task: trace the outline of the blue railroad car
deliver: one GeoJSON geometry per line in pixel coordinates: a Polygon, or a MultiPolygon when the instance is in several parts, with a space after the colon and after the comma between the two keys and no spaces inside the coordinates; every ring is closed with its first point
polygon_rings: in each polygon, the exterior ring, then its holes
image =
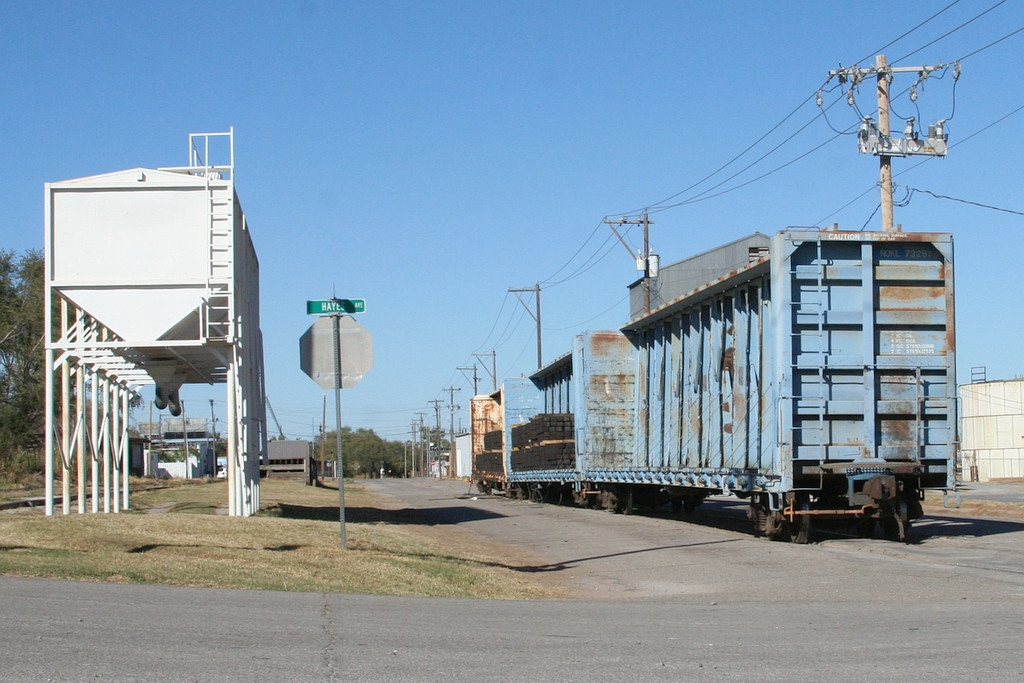
{"type": "Polygon", "coordinates": [[[506,425],[505,474],[511,490],[542,495],[571,492],[577,502],[630,509],[636,504],[670,501],[690,511],[709,495],[730,494],[749,499],[754,528],[770,538],[807,542],[813,522],[844,523],[869,536],[880,522],[887,537],[905,541],[912,520],[919,517],[925,489],[955,489],[956,400],[952,238],[949,234],[787,230],[771,238],[757,234],[663,269],[658,281],[633,285],[630,322],[619,333],[588,333],[578,337],[573,352],[522,382],[532,408],[506,425]],[[549,446],[564,439],[545,437],[543,426],[562,413],[574,421],[574,458],[558,460],[549,446]],[[534,424],[523,444],[532,444],[539,457],[513,457],[512,424],[534,424]]]}

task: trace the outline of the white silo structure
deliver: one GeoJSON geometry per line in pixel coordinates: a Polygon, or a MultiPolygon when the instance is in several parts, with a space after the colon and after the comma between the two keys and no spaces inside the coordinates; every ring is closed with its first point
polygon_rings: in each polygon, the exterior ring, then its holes
{"type": "Polygon", "coordinates": [[[183,167],[129,170],[45,184],[45,276],[47,360],[47,514],[53,514],[55,474],[60,470],[64,491],[63,512],[70,512],[70,479],[77,475],[79,512],[85,512],[85,489],[92,489],[92,511],[117,511],[128,506],[127,426],[129,398],[145,385],[155,385],[156,405],[180,415],[179,388],[184,384],[226,384],[229,505],[231,515],[251,515],[259,509],[259,464],[266,447],[262,338],[259,323],[259,266],[247,223],[234,187],[233,132],[189,135],[189,164],[183,167]]]}
{"type": "Polygon", "coordinates": [[[993,479],[1024,478],[1024,379],[979,382],[960,386],[962,425],[961,454],[964,480],[988,482],[993,479]]]}

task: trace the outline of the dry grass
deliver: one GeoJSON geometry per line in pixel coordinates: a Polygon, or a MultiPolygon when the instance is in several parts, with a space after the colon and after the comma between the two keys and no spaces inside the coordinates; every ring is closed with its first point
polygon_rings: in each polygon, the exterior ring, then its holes
{"type": "MultiPolygon", "coordinates": [[[[992,501],[988,500],[963,498],[959,508],[953,507],[945,508],[941,493],[928,491],[923,506],[927,513],[935,514],[956,515],[1017,519],[1024,518],[1024,503],[992,501]]],[[[954,498],[950,495],[950,506],[955,504],[954,498]]]]}
{"type": "Polygon", "coordinates": [[[184,512],[214,513],[227,499],[225,482],[164,486],[133,494],[133,511],[117,515],[90,514],[46,517],[37,510],[22,510],[0,513],[0,574],[110,581],[275,590],[514,599],[557,597],[526,574],[509,566],[494,552],[457,533],[443,533],[376,502],[364,489],[346,486],[347,550],[341,550],[337,489],[310,488],[299,483],[266,481],[261,484],[262,514],[251,518],[231,518],[218,514],[180,514],[184,512]],[[167,514],[147,514],[146,509],[167,509],[167,514]]]}

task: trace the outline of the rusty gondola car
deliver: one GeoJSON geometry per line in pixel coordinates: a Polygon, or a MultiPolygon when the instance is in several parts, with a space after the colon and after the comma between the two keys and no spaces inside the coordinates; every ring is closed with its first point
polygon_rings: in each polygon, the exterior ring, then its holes
{"type": "Polygon", "coordinates": [[[578,503],[630,509],[635,505],[668,501],[690,511],[709,495],[730,494],[747,499],[756,530],[770,538],[807,542],[813,523],[842,523],[869,537],[879,523],[889,539],[906,540],[912,520],[921,516],[924,491],[955,489],[956,398],[952,236],[944,233],[862,232],[790,229],[771,237],[757,234],[661,269],[658,279],[632,285],[630,321],[618,332],[579,335],[572,353],[514,385],[515,406],[506,405],[502,459],[504,480],[508,491],[543,499],[568,494],[578,503]],[[566,420],[552,420],[551,415],[570,416],[574,435],[570,458],[564,437],[566,420]],[[516,425],[528,425],[528,439],[515,439],[516,425]],[[546,423],[558,424],[558,436],[542,431],[546,423]]]}

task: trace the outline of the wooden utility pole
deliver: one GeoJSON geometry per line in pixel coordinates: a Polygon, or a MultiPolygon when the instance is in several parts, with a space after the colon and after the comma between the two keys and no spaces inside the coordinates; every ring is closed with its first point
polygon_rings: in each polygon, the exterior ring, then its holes
{"type": "Polygon", "coordinates": [[[449,465],[448,472],[449,477],[456,477],[456,451],[455,442],[454,415],[459,406],[454,404],[454,393],[461,388],[450,387],[443,389],[450,395],[448,408],[450,412],[450,428],[449,432],[450,436],[449,451],[449,457],[448,461],[449,465]]]}
{"type": "Polygon", "coordinates": [[[541,290],[538,282],[533,288],[509,289],[509,292],[516,293],[521,303],[531,315],[534,319],[536,324],[537,366],[538,369],[542,367],[541,328],[540,294],[541,290]],[[525,292],[532,292],[535,296],[535,312],[530,312],[529,309],[518,295],[525,292]]]}
{"type": "Polygon", "coordinates": [[[645,312],[649,314],[651,309],[650,302],[650,277],[651,273],[650,260],[649,227],[650,223],[647,210],[642,215],[643,238],[644,242],[643,251],[644,279],[643,285],[644,287],[645,312]]]}
{"type": "Polygon", "coordinates": [[[440,408],[443,402],[441,399],[435,399],[427,402],[434,405],[436,422],[435,426],[434,435],[435,444],[431,451],[434,453],[433,460],[437,465],[439,478],[441,473],[440,460],[441,444],[440,442],[442,433],[440,419],[440,408]]]}
{"type": "MultiPolygon", "coordinates": [[[[879,157],[880,206],[882,231],[887,232],[899,231],[899,226],[894,226],[893,203],[892,157],[917,155],[932,156],[945,156],[948,148],[944,126],[945,120],[934,122],[928,128],[926,137],[922,137],[915,128],[915,118],[908,118],[904,137],[893,137],[891,133],[890,112],[890,84],[895,73],[916,74],[918,81],[910,87],[911,100],[916,101],[917,89],[933,72],[946,69],[950,64],[932,66],[898,67],[889,66],[884,55],[877,55],[874,68],[848,67],[830,71],[828,79],[837,76],[841,85],[849,83],[848,102],[854,105],[854,93],[861,82],[870,75],[875,74],[877,85],[878,123],[870,117],[863,117],[858,135],[858,152],[874,154],[879,157]]],[[[953,79],[958,80],[960,71],[959,62],[954,62],[953,79]]],[[[819,93],[819,107],[822,102],[819,93]]]]}
{"type": "Polygon", "coordinates": [[[425,474],[426,470],[426,458],[428,451],[424,446],[429,446],[429,436],[426,431],[424,419],[425,413],[418,411],[419,421],[420,457],[420,472],[421,476],[425,474]]]}
{"type": "Polygon", "coordinates": [[[478,357],[490,356],[492,361],[492,367],[489,373],[492,378],[493,387],[492,391],[497,391],[496,359],[496,350],[489,353],[473,353],[473,357],[478,357]]]}
{"type": "Polygon", "coordinates": [[[474,364],[474,366],[470,368],[463,367],[459,367],[456,369],[462,372],[473,370],[473,375],[472,379],[473,385],[473,394],[474,396],[478,394],[478,386],[479,380],[477,372],[477,368],[474,364]]]}
{"type": "MultiPolygon", "coordinates": [[[[891,138],[889,107],[889,83],[891,75],[887,68],[887,61],[884,55],[876,56],[879,134],[883,140],[891,138]]],[[[893,193],[891,156],[883,153],[879,158],[880,170],[881,216],[883,232],[893,232],[893,193]]]]}
{"type": "Polygon", "coordinates": [[[615,228],[618,225],[641,225],[643,230],[643,253],[637,257],[637,270],[643,272],[644,309],[645,313],[650,313],[651,309],[650,296],[650,281],[652,274],[652,257],[649,238],[649,228],[654,222],[650,220],[646,209],[639,219],[604,219],[604,223],[609,225],[630,254],[635,256],[632,250],[615,228]]]}

